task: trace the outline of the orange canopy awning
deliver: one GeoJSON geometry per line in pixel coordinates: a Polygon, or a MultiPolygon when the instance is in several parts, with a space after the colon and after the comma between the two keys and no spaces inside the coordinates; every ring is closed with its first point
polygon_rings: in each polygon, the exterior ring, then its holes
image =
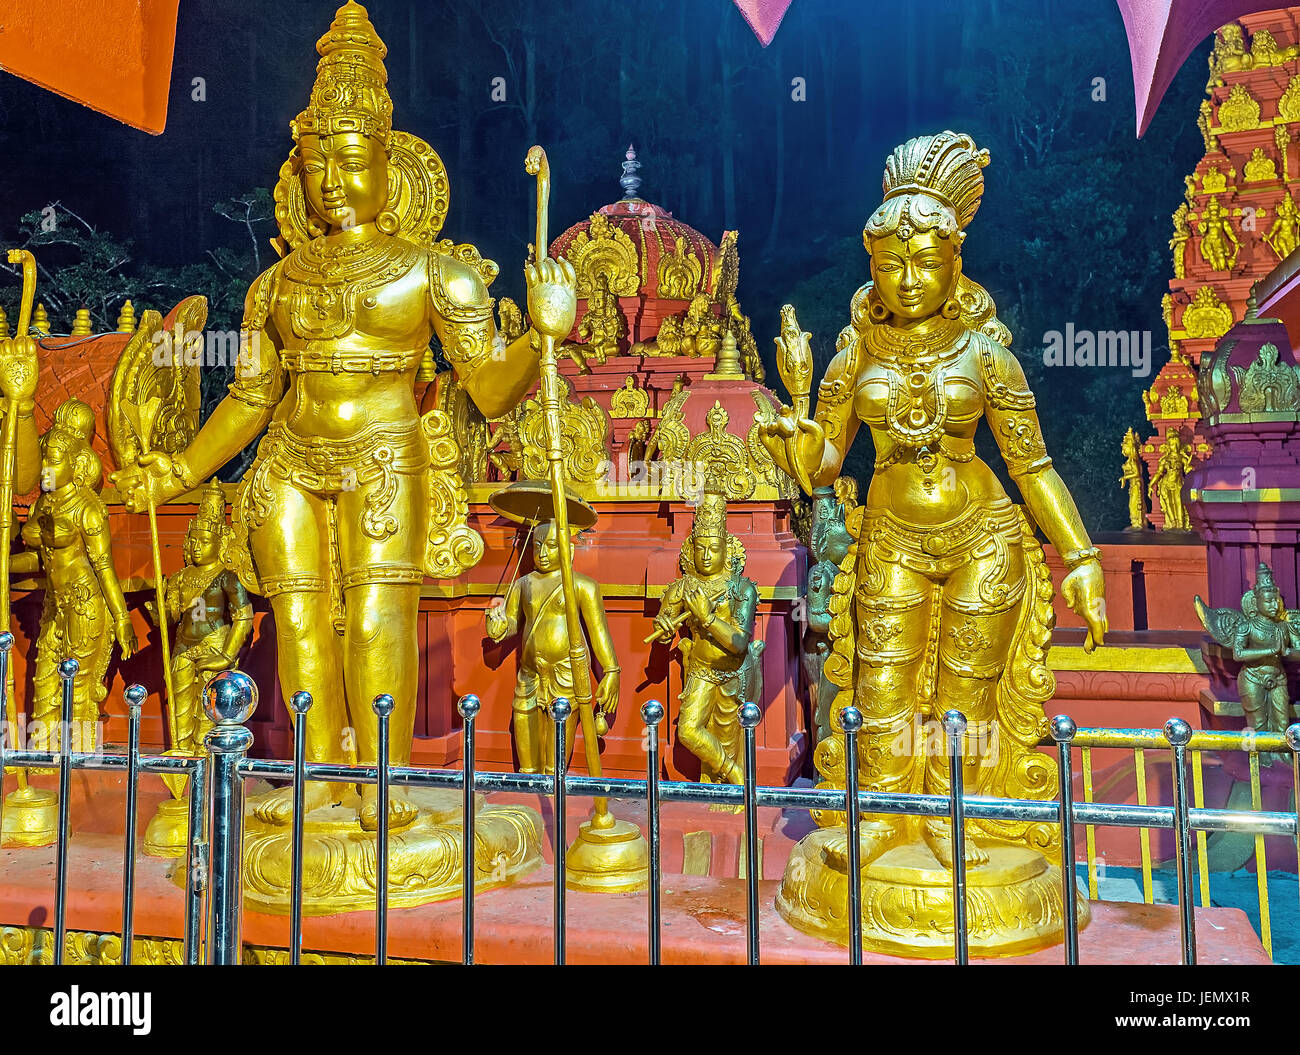
{"type": "Polygon", "coordinates": [[[0,68],[135,127],[158,135],[165,127],[179,0],[6,0],[0,11],[0,68]]]}

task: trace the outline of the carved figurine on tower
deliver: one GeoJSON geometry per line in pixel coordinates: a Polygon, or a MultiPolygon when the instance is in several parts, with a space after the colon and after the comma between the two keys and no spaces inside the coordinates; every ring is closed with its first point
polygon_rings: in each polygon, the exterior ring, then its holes
{"type": "Polygon", "coordinates": [[[680,565],[683,575],[666,588],[651,640],[671,641],[679,632],[684,677],[677,731],[678,741],[700,760],[702,782],[741,784],[743,779],[739,709],[743,702],[762,703],[756,679],[758,666],[753,637],[757,592],[753,582],[742,574],[746,558],[741,541],[727,530],[725,495],[709,484],[696,509],[692,530],[681,550],[680,565]]]}
{"type": "MultiPolygon", "coordinates": [[[[498,270],[471,246],[436,240],[448,207],[448,181],[441,160],[427,143],[393,128],[382,44],[362,6],[348,0],[316,47],[321,56],[309,104],[290,124],[295,144],[274,191],[284,257],[256,279],[246,299],[239,364],[228,395],[182,452],[145,454],[114,477],[132,509],[189,491],[265,431],[255,460],[234,494],[228,556],[245,587],[268,598],[274,618],[280,683],[284,697],[306,689],[314,702],[304,717],[309,761],[376,763],[377,740],[372,701],[383,693],[393,697],[391,761],[400,766],[410,760],[419,669],[417,614],[424,577],[453,578],[479,560],[483,541],[469,528],[455,437],[446,413],[417,411],[413,384],[435,336],[469,397],[488,420],[510,413],[538,377],[537,336],[567,337],[577,312],[573,279],[558,260],[528,269],[528,315],[533,329],[508,344],[498,341],[487,286],[498,270]]],[[[377,827],[375,785],[361,786],[360,809],[351,787],[312,782],[307,788],[307,810],[342,804],[366,831],[377,827]]],[[[263,796],[253,811],[258,822],[282,831],[292,816],[289,788],[263,796]]],[[[389,873],[416,904],[429,866],[415,856],[389,873]]],[[[249,882],[282,899],[286,846],[274,866],[248,867],[249,882]]],[[[366,886],[365,875],[316,877],[341,906],[366,886]]],[[[394,833],[416,824],[417,808],[409,796],[393,792],[389,817],[394,833]]],[[[531,855],[522,833],[510,867],[531,855]]],[[[361,856],[339,868],[370,869],[361,856]]]]}
{"type": "MultiPolygon", "coordinates": [[[[1033,398],[988,293],[963,274],[962,241],[981,200],[989,155],[966,136],[947,131],[902,143],[886,161],[883,202],[865,224],[872,280],[853,297],[851,320],[821,383],[815,418],[808,411],[811,365],[806,336],[783,326],[777,364],[795,403],[762,430],[771,455],[808,491],[834,482],[861,424],[870,429],[877,460],[864,505],[850,516],[856,574],[837,577],[827,675],[841,689],[831,713],[838,734],[842,707],[853,702],[865,719],[858,744],[862,788],[947,795],[949,759],[925,750],[923,724],[954,708],[969,719],[963,769],[967,793],[1050,800],[1055,794],[1055,768],[1036,746],[1048,729],[1043,708],[1055,685],[1044,660],[1053,621],[1051,579],[1029,518],[1041,528],[1067,565],[1062,596],[1087,624],[1086,651],[1100,645],[1106,630],[1102,566],[1072,499],[1045,449],[1033,398]],[[985,418],[1028,509],[1017,508],[974,448],[976,427],[985,418]]],[[[948,955],[952,946],[952,847],[948,818],[913,819],[892,815],[866,818],[861,845],[864,944],[876,950],[926,956],[948,955]]],[[[1058,837],[1053,824],[969,821],[965,854],[971,888],[970,949],[974,955],[1003,955],[1060,941],[1063,928],[1058,837]]],[[[791,855],[776,906],[799,929],[846,941],[847,836],[842,814],[822,814],[823,828],[804,839],[791,855]]],[[[837,734],[819,744],[814,759],[830,786],[844,786],[844,740],[837,734]]]]}

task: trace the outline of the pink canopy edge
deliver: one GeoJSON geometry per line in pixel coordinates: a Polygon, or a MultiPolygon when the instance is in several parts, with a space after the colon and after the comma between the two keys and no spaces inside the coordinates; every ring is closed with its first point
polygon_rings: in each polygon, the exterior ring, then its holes
{"type": "Polygon", "coordinates": [[[1220,27],[1244,15],[1285,6],[1276,0],[1117,0],[1125,26],[1130,48],[1135,94],[1138,137],[1144,134],[1165,92],[1183,63],[1200,42],[1220,27]]]}
{"type": "Polygon", "coordinates": [[[781,22],[793,0],[734,0],[736,5],[764,47],[768,46],[774,37],[781,22]]]}

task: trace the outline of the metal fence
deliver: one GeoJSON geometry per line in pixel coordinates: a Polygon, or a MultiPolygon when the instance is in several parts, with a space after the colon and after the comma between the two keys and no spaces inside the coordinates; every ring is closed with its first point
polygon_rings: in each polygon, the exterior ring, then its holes
{"type": "MultiPolygon", "coordinates": [[[[392,698],[383,694],[373,701],[378,734],[377,766],[305,763],[305,721],[294,721],[294,761],[249,759],[253,736],[244,725],[256,706],[256,687],[247,675],[230,671],[212,679],[205,703],[216,725],[207,738],[207,758],[141,755],[138,726],[145,689],[128,687],[129,741],[125,754],[70,752],[75,662],[61,664],[63,726],[57,751],[6,750],[0,737],[0,767],[59,768],[59,790],[54,912],[54,963],[62,963],[66,933],[69,778],[73,769],[126,771],[126,843],[123,864],[122,963],[130,963],[135,880],[136,795],[140,773],[183,774],[191,778],[184,948],[185,963],[235,964],[242,960],[242,855],[245,779],[291,781],[293,790],[290,960],[301,962],[305,783],[312,780],[377,785],[376,964],[388,958],[388,805],[392,787],[453,789],[463,791],[462,861],[473,862],[475,793],[510,792],[550,796],[554,805],[554,962],[565,963],[567,919],[564,859],[567,796],[636,798],[646,802],[649,855],[649,963],[661,963],[662,884],[660,807],[665,801],[738,806],[744,811],[747,960],[760,963],[758,809],[767,808],[844,812],[848,838],[848,963],[862,963],[859,831],[863,813],[950,818],[953,848],[953,962],[968,963],[964,839],[966,819],[1053,823],[1060,827],[1062,900],[1065,907],[1064,963],[1079,963],[1074,826],[1086,826],[1090,894],[1097,894],[1093,840],[1096,827],[1138,828],[1143,840],[1147,901],[1151,900],[1149,831],[1169,828],[1175,836],[1182,961],[1197,962],[1190,835],[1197,834],[1204,901],[1207,897],[1204,834],[1220,830],[1254,834],[1262,870],[1264,836],[1285,836],[1300,847],[1296,812],[1240,811],[1204,808],[1199,754],[1206,750],[1240,749],[1251,753],[1256,808],[1259,804],[1258,753],[1287,751],[1294,781],[1300,786],[1300,724],[1282,736],[1196,732],[1182,719],[1171,719],[1162,730],[1079,729],[1064,715],[1050,723],[1060,782],[1060,801],[1018,800],[964,794],[962,757],[966,718],[955,710],[942,716],[951,781],[948,795],[886,793],[860,789],[856,759],[862,715],[852,706],[841,713],[847,766],[845,790],[756,787],[756,732],[762,708],[747,701],[740,709],[744,754],[742,786],[660,780],[660,727],[666,709],[653,699],[641,708],[646,743],[646,780],[602,778],[566,773],[565,720],[571,712],[567,699],[553,703],[556,774],[477,772],[475,765],[475,723],[481,704],[472,694],[457,702],[465,726],[461,770],[388,765],[392,698]],[[1110,803],[1092,802],[1091,750],[1112,747],[1141,752],[1159,748],[1171,752],[1173,805],[1110,803]],[[1084,802],[1073,801],[1073,752],[1082,749],[1084,802]],[[1185,773],[1191,751],[1196,797],[1189,803],[1185,773]]],[[[475,962],[475,869],[465,867],[462,894],[463,964],[475,962]]],[[[0,633],[0,686],[7,685],[8,643],[0,633]]],[[[290,702],[299,717],[313,705],[309,694],[299,691],[290,702]]],[[[1260,914],[1267,921],[1267,890],[1261,877],[1260,914]]]]}

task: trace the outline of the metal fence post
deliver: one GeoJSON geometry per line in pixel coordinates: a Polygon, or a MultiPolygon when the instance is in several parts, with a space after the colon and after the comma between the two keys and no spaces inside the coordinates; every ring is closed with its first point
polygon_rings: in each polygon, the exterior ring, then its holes
{"type": "Polygon", "coordinates": [[[1050,724],[1051,735],[1058,747],[1058,777],[1060,789],[1061,864],[1065,955],[1067,965],[1079,965],[1078,937],[1077,882],[1075,871],[1075,847],[1073,813],[1073,782],[1071,746],[1077,731],[1076,723],[1067,715],[1057,715],[1050,724]]]}
{"type": "Polygon", "coordinates": [[[70,763],[74,692],[74,680],[80,667],[76,659],[68,658],[59,663],[58,672],[62,682],[62,699],[59,741],[59,792],[57,812],[56,873],[55,906],[54,965],[62,965],[66,932],[66,907],[67,857],[69,834],[70,763]]]}
{"type": "Polygon", "coordinates": [[[740,708],[739,717],[744,737],[744,764],[743,768],[746,852],[747,914],[747,957],[749,965],[758,965],[760,961],[759,901],[758,897],[759,869],[757,828],[756,761],[756,729],[762,718],[762,710],[755,702],[744,702],[740,708]]]}
{"type": "Polygon", "coordinates": [[[253,734],[244,725],[256,709],[259,694],[252,678],[242,671],[227,670],[216,674],[204,689],[203,699],[206,712],[215,725],[205,736],[210,774],[211,840],[208,953],[211,965],[238,965],[242,958],[242,861],[244,786],[239,768],[253,742],[253,734]]]}
{"type": "Polygon", "coordinates": [[[659,750],[658,727],[665,714],[662,704],[656,700],[650,700],[641,707],[641,714],[645,727],[644,733],[647,758],[647,823],[649,836],[648,943],[650,965],[661,965],[661,840],[659,784],[659,750]]]}
{"type": "Polygon", "coordinates": [[[14,642],[14,635],[6,629],[0,632],[0,723],[4,724],[0,732],[0,830],[3,830],[3,805],[5,797],[3,793],[4,759],[10,735],[15,738],[14,748],[19,747],[17,743],[18,731],[16,725],[11,728],[8,718],[9,712],[8,708],[9,674],[10,653],[14,642]]]}
{"type": "Polygon", "coordinates": [[[959,965],[969,964],[968,946],[966,892],[967,883],[965,858],[963,736],[967,727],[967,718],[959,710],[949,710],[942,716],[949,762],[951,843],[953,877],[954,949],[954,962],[959,965]]]}
{"type": "Polygon", "coordinates": [[[561,697],[553,701],[550,714],[554,722],[555,765],[554,770],[554,829],[555,833],[554,864],[554,961],[556,965],[564,965],[566,961],[566,886],[565,863],[567,844],[566,821],[566,723],[572,709],[568,699],[561,697]]]}
{"type": "Polygon", "coordinates": [[[463,765],[462,869],[462,964],[470,965],[474,964],[474,955],[476,855],[475,774],[475,719],[481,708],[480,700],[475,694],[467,694],[458,700],[458,710],[464,722],[463,765]]]}
{"type": "Polygon", "coordinates": [[[1186,747],[1192,736],[1191,726],[1184,719],[1172,718],[1165,723],[1163,731],[1172,749],[1175,844],[1180,914],[1180,931],[1183,965],[1195,965],[1197,961],[1193,898],[1191,879],[1190,834],[1186,778],[1186,747]]]}
{"type": "Polygon", "coordinates": [[[859,781],[857,751],[857,739],[864,720],[859,709],[850,705],[841,710],[839,718],[845,734],[846,787],[846,832],[848,840],[848,890],[847,907],[849,928],[850,965],[862,965],[861,868],[859,781]]]}
{"type": "Polygon", "coordinates": [[[133,684],[126,689],[125,696],[129,712],[127,788],[123,877],[122,939],[121,965],[130,965],[132,957],[137,811],[140,751],[140,725],[142,705],[147,694],[143,685],[133,684]]]}
{"type": "Polygon", "coordinates": [[[293,732],[294,745],[293,796],[290,954],[292,966],[301,964],[302,936],[303,863],[305,818],[305,770],[306,716],[313,703],[312,695],[304,690],[293,693],[290,704],[294,713],[293,732]]]}
{"type": "Polygon", "coordinates": [[[389,832],[389,800],[390,718],[395,705],[393,697],[388,694],[378,694],[371,705],[377,717],[378,766],[377,771],[376,880],[377,903],[376,910],[376,965],[386,965],[387,959],[389,832]]]}

